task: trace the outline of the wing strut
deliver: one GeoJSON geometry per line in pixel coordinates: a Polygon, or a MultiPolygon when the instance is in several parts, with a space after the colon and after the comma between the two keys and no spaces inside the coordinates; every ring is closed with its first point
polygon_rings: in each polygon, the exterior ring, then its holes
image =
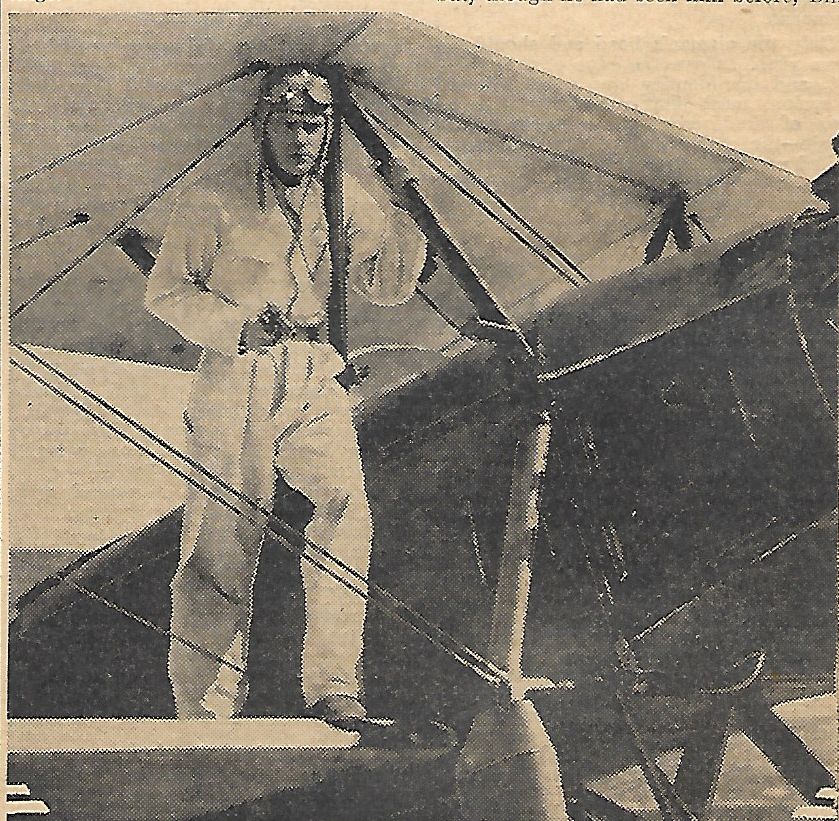
{"type": "Polygon", "coordinates": [[[570,274],[513,227],[509,225],[489,207],[431,159],[413,145],[395,129],[388,125],[379,117],[368,111],[369,116],[415,154],[429,167],[444,178],[464,196],[474,203],[559,274],[577,287],[581,285],[574,277],[589,283],[589,278],[561,249],[513,208],[510,204],[487,184],[485,180],[463,162],[427,129],[419,123],[378,86],[370,82],[369,87],[398,115],[458,169],[472,181],[524,229],[539,240],[574,273],[570,274]]]}
{"type": "Polygon", "coordinates": [[[426,237],[438,257],[443,261],[458,285],[475,307],[481,320],[510,332],[517,338],[519,345],[531,357],[534,352],[522,331],[505,313],[489,290],[486,284],[443,228],[404,167],[393,154],[349,92],[342,77],[334,83],[345,122],[375,164],[375,168],[401,208],[409,214],[426,237]]]}

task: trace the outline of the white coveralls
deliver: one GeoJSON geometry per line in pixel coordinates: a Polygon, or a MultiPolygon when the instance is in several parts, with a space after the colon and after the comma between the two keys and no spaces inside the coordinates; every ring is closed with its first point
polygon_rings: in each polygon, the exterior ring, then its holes
{"type": "MultiPolygon", "coordinates": [[[[301,184],[303,202],[291,203],[301,216],[298,239],[271,186],[251,163],[238,165],[187,190],[175,208],[147,287],[146,308],[203,349],[186,413],[191,457],[218,477],[270,511],[277,473],[314,503],[314,515],[304,535],[365,577],[368,571],[372,531],[357,440],[348,395],[334,378],[345,365],[330,344],[291,339],[257,351],[237,352],[243,324],[270,303],[283,311],[292,327],[324,324],[331,269],[322,187],[317,177],[301,184]]],[[[241,667],[246,666],[254,579],[266,523],[240,502],[245,518],[190,486],[185,505],[180,562],[172,584],[172,633],[241,667]]],[[[388,217],[353,178],[344,177],[344,210],[349,246],[348,285],[376,304],[393,305],[406,301],[414,291],[424,258],[425,240],[402,211],[388,217]]],[[[303,560],[306,625],[302,657],[302,688],[307,706],[328,694],[358,695],[366,601],[303,560]]],[[[247,678],[174,638],[170,644],[169,671],[179,717],[232,717],[241,707],[247,694],[247,678]]]]}

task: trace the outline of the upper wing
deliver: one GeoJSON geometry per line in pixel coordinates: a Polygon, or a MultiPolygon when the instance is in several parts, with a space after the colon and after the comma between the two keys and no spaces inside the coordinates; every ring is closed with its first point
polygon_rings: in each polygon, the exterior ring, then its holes
{"type": "MultiPolygon", "coordinates": [[[[407,166],[444,227],[505,309],[519,321],[527,321],[579,290],[562,275],[561,252],[595,282],[642,265],[645,248],[663,213],[662,193],[675,186],[687,195],[687,210],[698,218],[688,226],[697,245],[715,240],[702,254],[719,257],[733,242],[792,216],[813,202],[806,182],[763,162],[399,15],[282,13],[268,15],[58,15],[37,22],[22,16],[12,21],[11,172],[13,180],[173,99],[235,70],[247,60],[239,43],[248,42],[250,57],[278,63],[332,61],[348,68],[353,95],[407,166]],[[49,64],[54,39],[63,41],[61,72],[49,64]],[[154,71],[137,70],[153,62],[154,71]]],[[[139,126],[13,186],[11,217],[13,243],[34,234],[47,213],[90,212],[92,220],[14,253],[10,299],[14,308],[110,229],[149,192],[157,190],[250,111],[256,79],[248,76],[139,126]]],[[[16,318],[11,336],[47,346],[184,367],[194,364],[196,351],[142,308],[143,277],[113,243],[107,243],[16,318]]],[[[377,308],[352,306],[352,348],[406,340],[441,351],[457,334],[423,303],[412,299],[397,320],[384,323],[377,308]]],[[[176,186],[130,223],[159,240],[176,186]]],[[[469,310],[443,272],[431,283],[436,297],[461,322],[469,310]]],[[[348,138],[345,161],[349,171],[376,192],[370,158],[348,138]]],[[[205,174],[251,145],[247,128],[195,170],[205,174]]],[[[595,299],[611,305],[615,295],[601,287],[595,299]]],[[[621,310],[637,313],[642,307],[629,303],[621,310]]],[[[671,239],[663,256],[676,254],[671,239]]]]}

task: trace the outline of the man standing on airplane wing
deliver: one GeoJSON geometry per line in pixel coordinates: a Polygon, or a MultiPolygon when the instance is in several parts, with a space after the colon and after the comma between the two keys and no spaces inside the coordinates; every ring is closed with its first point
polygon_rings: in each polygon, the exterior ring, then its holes
{"type": "MultiPolygon", "coordinates": [[[[332,269],[323,179],[334,128],[332,89],[324,78],[305,70],[273,70],[264,77],[253,117],[256,142],[255,158],[197,183],[183,195],[175,209],[148,284],[146,308],[204,349],[185,416],[193,459],[267,510],[271,509],[277,473],[312,501],[315,513],[305,532],[308,539],[366,578],[370,556],[372,529],[350,400],[336,378],[345,368],[329,318],[332,269]]],[[[240,503],[243,517],[199,491],[190,488],[185,505],[180,563],[172,584],[172,635],[168,665],[179,718],[230,718],[242,708],[247,692],[247,678],[233,668],[246,668],[254,579],[266,523],[240,503]],[[187,641],[231,662],[226,666],[186,645],[187,641]]],[[[302,561],[306,622],[302,659],[302,690],[309,712],[341,726],[352,726],[366,717],[358,692],[366,601],[322,571],[302,561]]],[[[405,213],[394,209],[388,217],[353,179],[345,176],[343,211],[348,247],[347,284],[375,304],[394,305],[406,301],[414,291],[425,258],[426,240],[405,213]]]]}

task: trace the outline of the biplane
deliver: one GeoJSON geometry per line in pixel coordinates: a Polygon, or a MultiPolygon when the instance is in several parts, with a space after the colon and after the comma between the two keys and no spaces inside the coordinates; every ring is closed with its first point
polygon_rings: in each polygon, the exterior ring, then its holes
{"type": "Polygon", "coordinates": [[[734,817],[762,785],[741,785],[740,805],[715,802],[724,755],[744,733],[773,763],[787,801],[813,800],[834,782],[824,730],[832,691],[835,631],[837,206],[814,197],[808,180],[399,15],[372,13],[201,14],[21,16],[11,24],[11,368],[9,443],[12,571],[18,575],[9,646],[10,771],[63,819],[370,818],[371,805],[385,818],[688,820],[734,817]],[[302,611],[296,535],[311,515],[309,501],[287,488],[278,493],[272,521],[277,542],[262,555],[257,582],[247,717],[231,722],[175,722],[166,672],[169,585],[177,560],[184,464],[180,412],[199,351],[143,309],[143,292],[174,197],[196,174],[209,174],[248,144],[247,124],[259,75],[273,65],[306,66],[326,74],[337,89],[341,166],[386,206],[392,201],[412,216],[433,250],[419,293],[395,311],[349,302],[347,358],[365,377],[352,389],[376,534],[365,650],[366,700],[377,713],[444,723],[454,734],[447,744],[372,745],[301,715],[298,672],[302,611]],[[636,773],[647,803],[632,807],[601,785],[614,773],[636,773]]]}

